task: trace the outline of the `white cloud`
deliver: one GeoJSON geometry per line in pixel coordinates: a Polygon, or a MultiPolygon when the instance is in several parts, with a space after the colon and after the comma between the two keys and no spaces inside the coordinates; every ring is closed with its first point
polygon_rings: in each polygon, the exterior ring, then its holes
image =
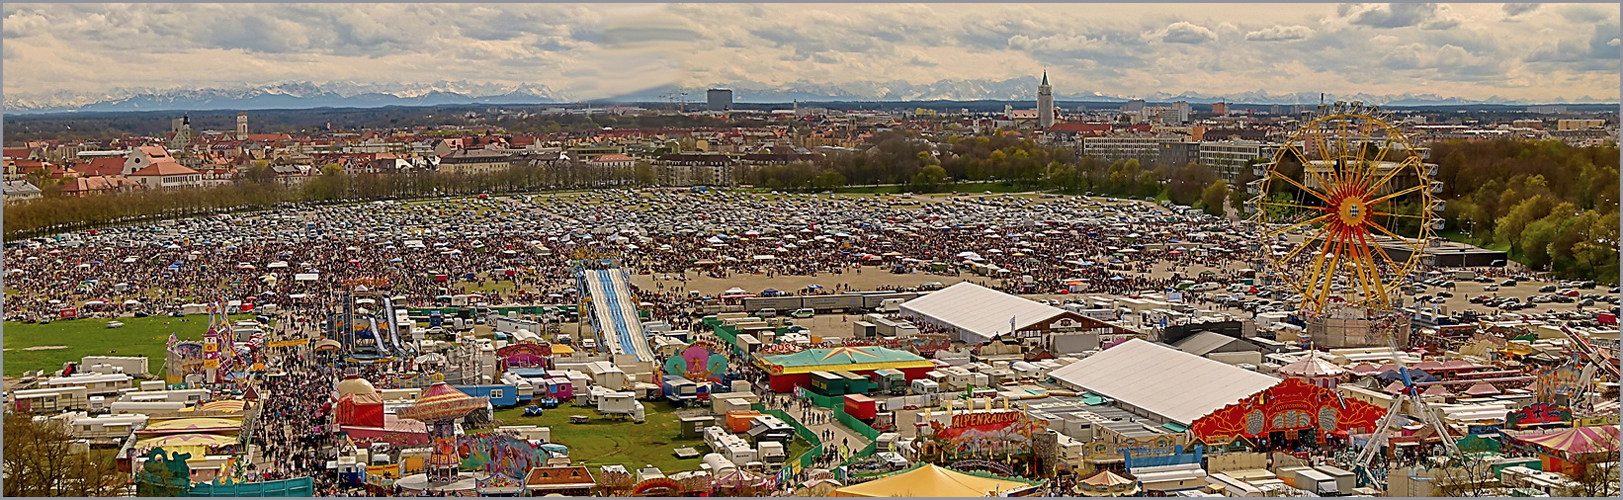
{"type": "Polygon", "coordinates": [[[1300,25],[1292,25],[1290,26],[1275,26],[1249,32],[1245,36],[1245,40],[1250,41],[1281,41],[1298,40],[1306,38],[1313,34],[1313,30],[1308,27],[1300,25]]]}
{"type": "Polygon", "coordinates": [[[47,29],[50,21],[44,16],[32,11],[23,10],[7,14],[3,20],[4,28],[4,37],[8,39],[39,35],[47,29]]]}
{"type": "Polygon", "coordinates": [[[1170,24],[1165,28],[1154,33],[1154,37],[1168,43],[1197,44],[1213,41],[1218,37],[1211,29],[1188,22],[1181,21],[1170,24]]]}
{"type": "Polygon", "coordinates": [[[1539,9],[1542,5],[1534,3],[1507,3],[1502,6],[1503,11],[1507,17],[1515,17],[1532,12],[1539,9]]]}
{"type": "Polygon", "coordinates": [[[918,86],[944,80],[1005,80],[1050,70],[1058,93],[1085,92],[1124,95],[1193,91],[1209,94],[1245,92],[1433,93],[1480,99],[1493,95],[1523,99],[1617,95],[1618,16],[1593,6],[1554,6],[1534,10],[1513,4],[1184,5],[1171,15],[1166,6],[1125,4],[1063,5],[555,4],[287,4],[4,4],[6,93],[43,93],[65,90],[97,92],[120,87],[204,87],[285,81],[432,82],[447,80],[543,85],[585,99],[667,84],[695,86],[750,81],[772,86],[794,82],[832,86],[907,82],[918,86]],[[1379,64],[1410,69],[1371,72],[1379,64]]]}
{"type": "Polygon", "coordinates": [[[1419,26],[1425,29],[1446,29],[1457,25],[1458,21],[1448,16],[1448,6],[1429,3],[1393,3],[1389,4],[1344,4],[1338,7],[1336,15],[1352,24],[1385,29],[1419,26]]]}

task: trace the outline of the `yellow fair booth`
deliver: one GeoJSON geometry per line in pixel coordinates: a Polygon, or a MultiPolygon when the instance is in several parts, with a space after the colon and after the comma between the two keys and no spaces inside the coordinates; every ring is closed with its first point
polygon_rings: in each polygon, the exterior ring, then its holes
{"type": "Polygon", "coordinates": [[[1031,488],[1030,484],[1019,481],[982,477],[958,472],[931,464],[926,464],[913,470],[861,484],[836,489],[831,496],[838,497],[979,497],[1008,495],[1009,492],[1031,488]]]}

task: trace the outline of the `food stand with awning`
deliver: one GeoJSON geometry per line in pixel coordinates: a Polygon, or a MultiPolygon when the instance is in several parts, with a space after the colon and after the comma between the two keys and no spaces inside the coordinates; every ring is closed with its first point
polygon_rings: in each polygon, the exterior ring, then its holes
{"type": "Polygon", "coordinates": [[[809,387],[811,374],[815,372],[851,372],[870,378],[874,371],[885,369],[900,370],[907,381],[925,376],[934,366],[930,361],[909,352],[877,346],[863,346],[826,349],[810,349],[796,353],[758,358],[757,365],[768,372],[771,389],[775,392],[784,393],[793,391],[795,387],[809,387]]]}

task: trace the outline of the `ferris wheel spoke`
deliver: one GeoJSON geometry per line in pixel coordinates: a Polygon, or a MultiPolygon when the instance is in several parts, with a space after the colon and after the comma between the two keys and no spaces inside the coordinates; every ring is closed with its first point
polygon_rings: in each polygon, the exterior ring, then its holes
{"type": "Polygon", "coordinates": [[[1399,173],[1412,166],[1418,169],[1421,166],[1413,165],[1417,160],[1418,156],[1410,156],[1402,161],[1386,174],[1376,183],[1368,187],[1367,191],[1372,192],[1377,192],[1389,182],[1396,177],[1399,173]]]}
{"type": "Polygon", "coordinates": [[[1374,221],[1366,220],[1366,223],[1388,236],[1402,242],[1407,242],[1410,238],[1403,237],[1396,234],[1384,226],[1374,221]]]}
{"type": "Polygon", "coordinates": [[[1332,214],[1325,214],[1292,225],[1276,231],[1271,231],[1264,234],[1268,238],[1273,238],[1310,224],[1323,221],[1334,215],[1332,214]]]}
{"type": "MultiPolygon", "coordinates": [[[[1389,135],[1384,137],[1381,146],[1379,147],[1375,158],[1367,170],[1367,174],[1364,180],[1373,179],[1379,172],[1380,166],[1385,160],[1390,148],[1395,143],[1389,135]]],[[[1401,170],[1401,168],[1395,168],[1394,170],[1401,170]]]]}
{"type": "Polygon", "coordinates": [[[1356,234],[1358,241],[1352,241],[1349,237],[1349,245],[1352,250],[1352,256],[1355,264],[1353,269],[1360,286],[1364,293],[1364,299],[1366,303],[1377,298],[1375,293],[1371,288],[1371,274],[1378,274],[1378,269],[1370,257],[1364,233],[1360,232],[1356,234]]]}
{"type": "MultiPolygon", "coordinates": [[[[1296,158],[1301,160],[1304,172],[1308,175],[1311,175],[1320,186],[1327,187],[1331,185],[1327,180],[1316,171],[1311,168],[1308,156],[1298,148],[1294,142],[1287,143],[1287,149],[1296,153],[1296,158]]],[[[1304,143],[1308,139],[1304,138],[1304,143]]]]}
{"type": "MultiPolygon", "coordinates": [[[[1330,155],[1330,147],[1324,134],[1321,129],[1315,136],[1315,145],[1319,153],[1319,161],[1325,164],[1329,175],[1327,176],[1333,181],[1338,181],[1337,171],[1334,168],[1334,162],[1330,155]]],[[[1324,185],[1328,188],[1330,184],[1324,185]]]]}
{"type": "Polygon", "coordinates": [[[1328,203],[1329,203],[1328,195],[1310,189],[1298,182],[1286,176],[1279,176],[1279,178],[1294,186],[1300,190],[1308,193],[1328,203]]]}
{"type": "Polygon", "coordinates": [[[1293,204],[1292,203],[1265,201],[1261,201],[1258,205],[1266,206],[1288,208],[1295,208],[1322,211],[1328,211],[1330,207],[1320,206],[1313,206],[1293,204]]]}
{"type": "Polygon", "coordinates": [[[1384,212],[1375,212],[1373,211],[1369,214],[1375,215],[1410,218],[1424,220],[1429,218],[1423,216],[1410,214],[1404,214],[1384,212]]]}
{"type": "Polygon", "coordinates": [[[1371,246],[1380,251],[1384,257],[1385,252],[1377,245],[1371,245],[1365,234],[1359,233],[1360,249],[1363,253],[1363,260],[1369,265],[1365,270],[1368,281],[1366,285],[1366,297],[1377,297],[1383,306],[1390,303],[1386,293],[1385,285],[1381,280],[1379,267],[1370,251],[1371,246]],[[1373,285],[1373,290],[1369,289],[1373,285]]]}
{"type": "Polygon", "coordinates": [[[1338,172],[1338,179],[1342,184],[1346,184],[1351,181],[1350,177],[1349,166],[1344,163],[1348,155],[1347,150],[1348,137],[1347,130],[1350,118],[1341,118],[1337,123],[1335,142],[1336,149],[1334,157],[1340,165],[1333,164],[1333,166],[1338,172]]]}
{"type": "Polygon", "coordinates": [[[1330,252],[1329,249],[1330,242],[1327,240],[1320,248],[1312,264],[1308,269],[1308,279],[1302,283],[1303,297],[1318,305],[1322,305],[1322,301],[1318,300],[1317,295],[1313,292],[1318,284],[1319,277],[1326,259],[1330,252]]]}
{"type": "Polygon", "coordinates": [[[1414,192],[1428,188],[1425,184],[1420,184],[1415,186],[1408,188],[1377,198],[1369,200],[1365,205],[1374,205],[1414,192]]]}
{"type": "Polygon", "coordinates": [[[1315,246],[1313,243],[1322,239],[1329,231],[1329,226],[1321,226],[1319,230],[1303,241],[1303,243],[1287,253],[1287,255],[1279,262],[1289,263],[1299,255],[1302,251],[1315,246]]]}
{"type": "Polygon", "coordinates": [[[1337,234],[1335,237],[1335,251],[1330,257],[1329,265],[1324,269],[1322,279],[1322,285],[1314,283],[1319,288],[1320,296],[1318,303],[1323,304],[1328,300],[1338,266],[1345,250],[1345,234],[1337,234]]]}
{"type": "MultiPolygon", "coordinates": [[[[1402,281],[1402,275],[1407,273],[1408,262],[1400,263],[1391,257],[1381,245],[1370,245],[1382,258],[1388,269],[1393,273],[1395,281],[1402,281]]],[[[1381,291],[1384,295],[1389,285],[1381,283],[1382,287],[1381,291]]]]}

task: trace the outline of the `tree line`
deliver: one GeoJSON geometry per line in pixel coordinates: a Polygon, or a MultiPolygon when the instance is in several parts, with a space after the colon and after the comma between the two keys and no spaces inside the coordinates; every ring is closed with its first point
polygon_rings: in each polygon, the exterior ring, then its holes
{"type": "Polygon", "coordinates": [[[1434,144],[1432,159],[1438,163],[1438,180],[1444,182],[1444,215],[1451,237],[1467,242],[1507,250],[1512,257],[1536,269],[1551,271],[1560,276],[1616,283],[1619,270],[1618,238],[1619,218],[1619,150],[1617,146],[1573,147],[1561,141],[1523,141],[1505,139],[1479,142],[1449,142],[1434,144]]]}
{"type": "Polygon", "coordinates": [[[166,219],[309,204],[345,203],[370,200],[528,192],[532,191],[599,188],[653,183],[652,169],[643,164],[631,169],[601,169],[577,162],[553,163],[521,161],[506,169],[484,173],[461,174],[435,171],[409,171],[394,173],[351,173],[335,164],[325,166],[320,174],[299,180],[277,177],[263,161],[250,166],[239,182],[209,188],[142,190],[78,197],[63,197],[55,194],[61,187],[52,185],[43,198],[5,207],[5,234],[8,240],[166,219]]]}
{"type": "Polygon", "coordinates": [[[1031,139],[1000,131],[984,136],[950,136],[942,143],[933,143],[913,133],[897,131],[880,134],[870,149],[828,154],[816,161],[756,168],[742,174],[745,183],[776,190],[801,191],[835,190],[850,185],[904,185],[916,192],[938,192],[958,182],[980,182],[997,181],[1032,190],[1053,190],[1070,194],[1093,193],[1110,196],[1150,198],[1164,196],[1173,202],[1203,209],[1215,215],[1223,216],[1225,204],[1238,207],[1243,198],[1231,195],[1228,185],[1209,168],[1196,165],[1145,164],[1136,159],[1110,161],[1076,154],[1070,147],[1040,144],[1031,139]]]}

